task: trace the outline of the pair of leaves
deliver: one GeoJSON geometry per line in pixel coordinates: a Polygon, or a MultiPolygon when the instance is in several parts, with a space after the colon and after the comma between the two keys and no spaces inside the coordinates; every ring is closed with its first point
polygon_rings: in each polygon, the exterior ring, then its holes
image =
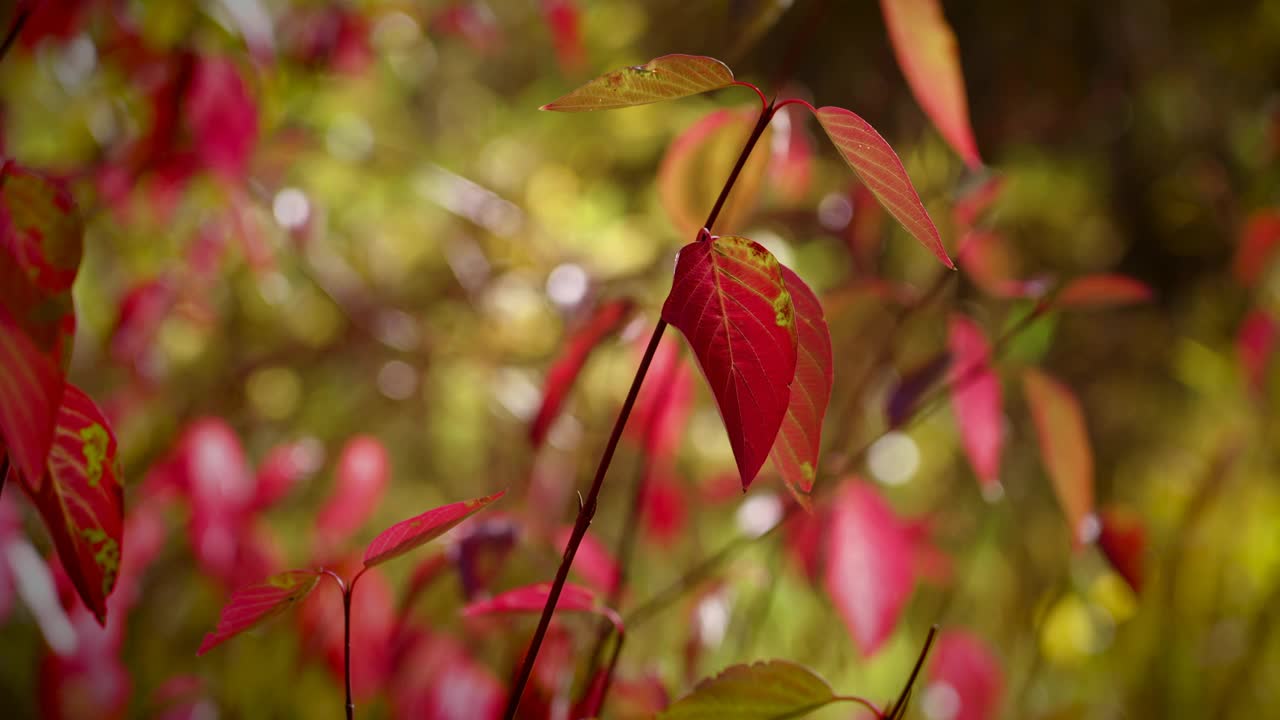
{"type": "MultiPolygon", "coordinates": [[[[215,630],[206,635],[197,653],[201,655],[225,641],[289,609],[304,600],[314,588],[322,573],[317,570],[290,570],[273,576],[259,583],[237,590],[224,607],[215,630]]],[[[370,568],[406,553],[438,537],[504,495],[505,490],[492,495],[436,508],[396,524],[379,534],[367,547],[363,560],[364,568],[370,568]]]]}

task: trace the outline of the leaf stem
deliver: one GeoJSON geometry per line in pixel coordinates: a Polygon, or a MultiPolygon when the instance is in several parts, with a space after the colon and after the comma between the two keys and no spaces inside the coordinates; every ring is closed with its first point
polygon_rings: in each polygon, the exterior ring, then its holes
{"type": "Polygon", "coordinates": [[[762,92],[760,96],[764,103],[756,124],[746,142],[743,150],[740,154],[710,213],[704,226],[706,230],[710,231],[719,215],[736,181],[752,151],[776,111],[773,101],[765,101],[762,92]]]}
{"type": "Polygon", "coordinates": [[[349,720],[354,720],[354,705],[352,695],[351,670],[351,649],[350,634],[351,600],[356,581],[362,576],[366,568],[358,572],[350,583],[345,582],[336,572],[323,567],[320,572],[332,578],[337,584],[342,593],[343,603],[344,647],[345,717],[349,720]]]}
{"type": "Polygon", "coordinates": [[[768,109],[769,105],[769,102],[760,88],[752,83],[743,81],[736,81],[731,85],[745,87],[751,89],[758,97],[761,103],[762,112],[768,109]]]}
{"type": "Polygon", "coordinates": [[[33,3],[24,3],[19,7],[17,15],[9,31],[0,45],[0,61],[5,57],[20,34],[28,19],[33,8],[33,3]]]}
{"type": "Polygon", "coordinates": [[[889,719],[896,720],[904,716],[907,703],[911,694],[912,688],[925,661],[938,632],[938,625],[931,626],[923,647],[919,655],[911,673],[897,701],[891,708],[889,712],[889,719]]]}

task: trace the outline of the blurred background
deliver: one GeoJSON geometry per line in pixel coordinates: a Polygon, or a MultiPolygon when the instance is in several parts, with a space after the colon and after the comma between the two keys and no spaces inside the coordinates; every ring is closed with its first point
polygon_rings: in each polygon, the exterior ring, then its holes
{"type": "MultiPolygon", "coordinates": [[[[118,437],[126,485],[126,565],[107,629],[54,618],[23,594],[19,564],[0,565],[0,703],[6,717],[321,717],[341,712],[340,601],[326,583],[299,609],[198,659],[194,654],[232,589],[290,567],[352,568],[379,529],[435,506],[507,489],[504,499],[442,540],[364,577],[354,599],[354,665],[359,717],[489,717],[533,632],[534,618],[462,619],[467,601],[549,578],[670,282],[674,251],[693,239],[751,125],[758,99],[742,88],[615,112],[560,115],[536,109],[600,73],[674,52],[715,56],[766,91],[857,111],[896,148],[961,271],[950,274],[876,206],[811,118],[794,105],[776,118],[715,230],[759,240],[822,295],[835,346],[835,389],[823,441],[835,474],[820,477],[814,514],[799,513],[769,467],[743,496],[716,406],[676,332],[670,332],[611,472],[574,580],[609,592],[633,521],[639,530],[618,605],[630,629],[605,717],[645,717],[727,664],[774,657],[815,668],[839,691],[886,703],[898,694],[932,623],[944,634],[915,691],[911,718],[1259,718],[1280,705],[1280,502],[1275,344],[1280,272],[1269,252],[1280,236],[1280,2],[948,3],[983,168],[968,168],[930,123],[901,73],[878,4],[826,1],[307,0],[41,1],[0,65],[0,153],[69,183],[86,221],[85,256],[74,290],[79,321],[70,376],[108,411],[118,437]],[[1074,547],[1019,378],[1037,366],[1078,397],[1094,464],[1086,489],[1107,541],[1074,547]],[[1003,396],[999,480],[979,483],[962,449],[960,416],[945,399],[948,323],[965,315],[992,343],[1003,396]],[[529,438],[554,363],[599,306],[633,301],[589,357],[538,447],[529,438]],[[1147,301],[1047,307],[1036,298],[1071,278],[1122,274],[1150,290],[1147,301]],[[864,535],[858,609],[832,580],[833,528],[852,515],[902,541],[864,535]],[[736,552],[694,578],[681,578],[727,543],[736,552]]],[[[552,631],[524,708],[527,717],[564,717],[584,685],[595,622],[567,616],[552,631]]],[[[49,540],[17,488],[7,488],[0,510],[24,531],[2,536],[48,555],[49,540]]],[[[8,28],[24,3],[0,2],[0,26],[8,28]]]]}

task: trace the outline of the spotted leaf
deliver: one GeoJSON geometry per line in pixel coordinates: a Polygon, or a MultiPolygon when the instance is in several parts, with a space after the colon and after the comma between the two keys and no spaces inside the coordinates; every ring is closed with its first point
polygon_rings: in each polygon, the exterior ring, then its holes
{"type": "Polygon", "coordinates": [[[734,82],[732,71],[719,60],[703,56],[675,54],[660,57],[640,66],[627,67],[601,76],[541,108],[548,111],[576,112],[623,108],[685,97],[729,86],[734,82]]]}

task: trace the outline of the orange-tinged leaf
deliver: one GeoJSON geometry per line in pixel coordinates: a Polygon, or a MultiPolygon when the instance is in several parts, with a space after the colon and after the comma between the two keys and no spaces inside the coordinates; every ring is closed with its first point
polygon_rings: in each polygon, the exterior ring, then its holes
{"type": "Polygon", "coordinates": [[[504,495],[505,490],[488,496],[442,506],[396,524],[379,534],[367,547],[363,561],[366,566],[372,566],[406,553],[438,537],[504,495]]]}
{"type": "MultiPolygon", "coordinates": [[[[733,168],[747,138],[754,129],[757,113],[749,109],[722,109],[713,111],[681,133],[670,145],[659,168],[657,186],[662,205],[678,232],[691,235],[701,229],[708,209],[714,204],[722,188],[723,180],[733,168]]],[[[769,162],[769,153],[753,152],[749,157],[712,228],[739,229],[755,207],[769,162]]],[[[767,148],[772,141],[772,129],[766,128],[759,140],[767,148]]]]}
{"type": "Polygon", "coordinates": [[[1146,548],[1146,536],[1145,527],[1140,516],[1127,507],[1116,506],[1104,509],[1100,514],[1100,530],[1098,538],[1099,548],[1112,566],[1130,586],[1136,592],[1141,592],[1144,568],[1144,555],[1146,548]]]}
{"type": "Polygon", "coordinates": [[[1040,370],[1029,367],[1023,377],[1023,388],[1036,430],[1043,462],[1053,484],[1056,496],[1068,522],[1074,543],[1077,547],[1093,539],[1097,531],[1096,520],[1092,515],[1094,508],[1094,471],[1092,451],[1080,405],[1070,389],[1040,370]]]}
{"type": "Polygon", "coordinates": [[[950,321],[948,345],[954,359],[955,372],[951,385],[951,399],[960,429],[963,448],[985,493],[993,493],[999,486],[1000,455],[1003,443],[1003,421],[1000,382],[991,367],[991,348],[983,332],[971,319],[955,314],[950,321]]]}
{"type": "Polygon", "coordinates": [[[272,576],[261,582],[235,591],[223,609],[216,630],[206,635],[196,655],[202,655],[223,642],[289,609],[303,600],[314,588],[320,577],[319,572],[306,570],[291,570],[272,576]]]}
{"type": "Polygon", "coordinates": [[[1080,309],[1091,309],[1146,302],[1152,300],[1152,290],[1145,284],[1128,276],[1113,274],[1096,274],[1078,278],[1068,283],[1054,299],[1054,304],[1058,307],[1080,309]]]}
{"type": "Polygon", "coordinates": [[[631,66],[605,74],[552,102],[542,106],[543,110],[575,112],[622,108],[685,97],[729,86],[734,82],[732,71],[723,63],[713,58],[694,55],[674,54],[660,57],[640,66],[631,66]]]}
{"type": "Polygon", "coordinates": [[[797,336],[794,307],[777,260],[758,243],[736,236],[717,237],[706,235],[680,250],[672,288],[661,313],[664,320],[681,330],[688,340],[709,383],[729,435],[744,490],[749,486],[767,457],[786,413],[797,362],[797,336]]]}
{"type": "Polygon", "coordinates": [[[27,483],[36,490],[42,486],[47,459],[51,447],[64,385],[62,374],[50,357],[40,351],[1,304],[0,306],[0,437],[27,483]]]}
{"type": "MultiPolygon", "coordinates": [[[[538,583],[504,592],[492,598],[471,603],[463,611],[463,615],[469,617],[492,614],[533,614],[542,612],[550,595],[551,583],[538,583]]],[[[592,591],[584,587],[566,582],[563,586],[556,604],[557,611],[592,613],[606,618],[621,632],[623,625],[622,620],[616,611],[602,604],[592,591]]]]}
{"type": "Polygon", "coordinates": [[[828,106],[816,110],[818,120],[842,156],[885,209],[946,266],[954,269],[954,264],[948,256],[935,226],[910,180],[900,159],[889,144],[873,127],[856,114],[842,108],[828,106]]]}
{"type": "Polygon", "coordinates": [[[944,15],[939,0],[881,0],[881,6],[890,38],[899,64],[917,100],[944,138],[971,168],[982,165],[970,125],[965,88],[955,36],[944,15]]]}
{"type": "Polygon", "coordinates": [[[782,266],[784,282],[793,302],[797,324],[797,361],[787,411],[770,454],[771,459],[798,502],[807,507],[818,464],[822,427],[834,380],[831,338],[819,299],[802,279],[788,267],[782,266]]]}
{"type": "Polygon", "coordinates": [[[838,700],[828,683],[813,671],[799,664],[781,660],[771,660],[757,663],[730,666],[716,675],[703,680],[688,694],[678,700],[656,717],[662,720],[710,720],[716,718],[734,718],[738,720],[769,720],[800,717],[838,700]]]}
{"type": "Polygon", "coordinates": [[[67,384],[63,393],[54,440],[47,462],[47,475],[38,490],[29,483],[23,484],[49,531],[61,562],[81,599],[101,624],[105,622],[107,597],[111,594],[119,574],[123,536],[123,491],[116,439],[104,414],[85,393],[73,385],[67,384]]]}

